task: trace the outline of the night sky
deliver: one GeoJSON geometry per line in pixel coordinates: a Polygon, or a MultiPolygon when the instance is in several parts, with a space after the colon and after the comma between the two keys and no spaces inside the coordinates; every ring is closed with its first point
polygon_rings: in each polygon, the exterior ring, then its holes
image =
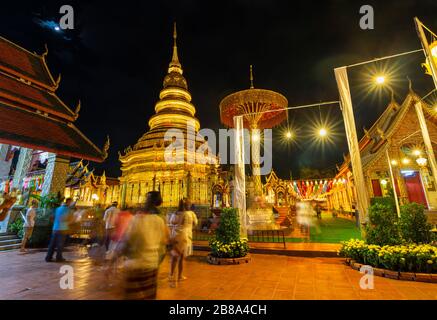
{"type": "MultiPolygon", "coordinates": [[[[180,1],[119,1],[114,3],[105,1],[2,1],[0,16],[1,35],[32,51],[42,53],[46,42],[49,49],[48,62],[55,79],[60,72],[63,79],[57,93],[73,110],[79,99],[83,102],[77,125],[97,146],[103,146],[106,135],[110,134],[111,142],[110,155],[105,163],[95,166],[100,174],[104,168],[109,176],[119,177],[120,173],[117,152],[136,142],[148,128],[147,122],[154,109],[171,56],[173,21],[177,21],[179,55],[202,128],[221,129],[218,104],[228,93],[249,88],[248,72],[250,64],[254,65],[255,87],[275,90],[286,96],[290,106],[326,101],[339,100],[333,68],[387,55],[421,48],[412,17],[417,16],[428,26],[437,31],[437,0],[359,1],[180,1]],[[44,22],[60,19],[59,9],[62,4],[71,4],[75,11],[75,29],[62,32],[51,30],[44,22]],[[366,3],[372,5],[375,11],[375,30],[361,30],[359,26],[359,8],[366,3]]],[[[297,129],[297,140],[288,147],[282,143],[281,129],[274,130],[274,151],[273,166],[281,177],[298,176],[301,167],[333,168],[344,160],[342,154],[348,151],[340,109],[334,107],[289,112],[290,123],[297,129]],[[331,122],[332,142],[311,143],[311,123],[321,120],[331,122]]],[[[351,69],[350,78],[358,133],[362,136],[363,126],[369,128],[382,112],[389,100],[389,91],[371,92],[365,87],[371,73],[382,68],[395,71],[392,78],[397,100],[401,103],[408,89],[407,75],[413,80],[413,87],[418,94],[425,95],[433,88],[432,78],[423,74],[420,64],[425,58],[420,53],[382,63],[351,69]]]]}

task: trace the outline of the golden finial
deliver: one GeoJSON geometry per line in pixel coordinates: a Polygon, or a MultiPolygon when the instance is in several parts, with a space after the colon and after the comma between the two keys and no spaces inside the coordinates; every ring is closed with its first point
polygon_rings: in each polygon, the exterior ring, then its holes
{"type": "Polygon", "coordinates": [[[181,64],[180,63],[178,58],[177,45],[177,35],[176,22],[174,22],[174,26],[173,37],[174,41],[172,58],[171,62],[170,62],[168,71],[169,73],[173,71],[174,71],[178,72],[182,74],[181,64]]]}
{"type": "Polygon", "coordinates": [[[251,64],[250,67],[250,89],[253,89],[254,88],[253,81],[253,68],[251,64]]]}

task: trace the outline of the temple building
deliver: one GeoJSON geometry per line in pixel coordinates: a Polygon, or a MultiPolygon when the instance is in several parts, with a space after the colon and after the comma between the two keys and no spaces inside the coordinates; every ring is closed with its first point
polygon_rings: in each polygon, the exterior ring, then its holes
{"type": "MultiPolygon", "coordinates": [[[[0,36],[0,184],[1,192],[17,193],[17,206],[23,198],[23,194],[31,192],[42,195],[57,194],[63,195],[71,158],[85,159],[101,163],[107,156],[109,140],[102,150],[91,142],[73,123],[79,118],[80,102],[74,111],[70,108],[57,96],[56,92],[60,83],[60,76],[56,81],[52,76],[46,63],[47,50],[41,55],[31,52],[0,36]]],[[[6,220],[0,228],[6,225],[6,220]]]]}
{"type": "MultiPolygon", "coordinates": [[[[380,197],[389,195],[393,188],[389,164],[389,159],[392,168],[395,184],[395,189],[401,204],[412,202],[422,204],[428,209],[433,210],[437,209],[437,196],[436,179],[432,175],[425,149],[419,121],[415,109],[415,103],[420,102],[422,103],[430,138],[435,153],[437,149],[437,120],[435,111],[427,104],[412,90],[410,85],[409,93],[400,105],[393,97],[386,109],[369,130],[365,130],[365,134],[359,143],[364,175],[370,197],[380,197]]],[[[331,209],[350,211],[356,202],[356,195],[353,176],[350,164],[350,157],[345,155],[345,161],[340,167],[333,186],[328,195],[328,202],[331,209]]]]}
{"type": "Polygon", "coordinates": [[[90,207],[98,204],[105,207],[109,205],[114,201],[118,201],[119,187],[119,179],[107,177],[105,172],[99,176],[94,174],[94,170],[89,168],[89,163],[85,164],[83,160],[80,161],[71,163],[70,166],[66,181],[66,186],[64,194],[65,198],[71,198],[75,201],[77,206],[82,207],[90,207]]]}
{"type": "Polygon", "coordinates": [[[119,200],[122,205],[134,206],[144,203],[147,191],[159,190],[163,198],[163,207],[176,207],[180,198],[189,197],[196,206],[210,206],[214,202],[212,195],[213,185],[218,183],[220,169],[217,156],[208,153],[208,148],[201,148],[207,144],[203,138],[198,136],[200,125],[199,121],[195,116],[196,111],[195,107],[191,102],[191,97],[178,55],[176,40],[176,25],[173,34],[174,42],[172,58],[159,95],[159,100],[155,105],[155,113],[148,121],[150,130],[141,137],[133,147],[126,148],[124,154],[119,154],[121,169],[119,200]],[[177,129],[183,136],[183,141],[177,140],[177,135],[168,131],[177,129]],[[169,155],[173,160],[169,161],[169,155]]]}

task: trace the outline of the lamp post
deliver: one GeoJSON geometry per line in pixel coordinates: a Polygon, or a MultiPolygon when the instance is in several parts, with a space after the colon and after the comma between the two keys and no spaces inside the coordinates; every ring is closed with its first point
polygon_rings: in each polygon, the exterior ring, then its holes
{"type": "Polygon", "coordinates": [[[396,208],[398,217],[400,217],[400,210],[398,196],[396,191],[396,187],[395,180],[392,167],[392,162],[389,156],[388,149],[387,147],[386,151],[386,155],[389,167],[391,179],[392,181],[393,190],[396,208]]]}
{"type": "MultiPolygon", "coordinates": [[[[335,68],[334,71],[340,96],[346,132],[348,140],[350,154],[351,158],[352,170],[354,177],[357,194],[357,204],[360,215],[360,222],[362,226],[367,222],[367,213],[370,200],[365,183],[362,167],[357,136],[351,96],[347,72],[347,69],[354,67],[372,63],[379,61],[402,56],[420,52],[423,52],[423,49],[410,51],[383,57],[346,66],[335,68]]],[[[385,75],[380,75],[376,77],[376,82],[379,84],[384,84],[386,80],[385,75]]]]}

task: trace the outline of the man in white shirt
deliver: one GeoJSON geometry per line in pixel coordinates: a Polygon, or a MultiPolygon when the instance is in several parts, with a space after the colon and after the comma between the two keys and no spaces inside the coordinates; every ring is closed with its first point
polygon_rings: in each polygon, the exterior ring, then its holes
{"type": "Polygon", "coordinates": [[[37,201],[33,200],[31,204],[31,207],[29,207],[26,213],[25,220],[23,227],[24,229],[24,233],[21,245],[21,249],[19,250],[22,252],[26,252],[25,248],[27,241],[31,238],[33,231],[35,223],[36,211],[37,205],[37,201]]]}
{"type": "Polygon", "coordinates": [[[105,242],[106,250],[108,250],[112,235],[115,229],[115,224],[116,218],[120,210],[117,208],[118,204],[117,202],[113,202],[111,206],[105,212],[103,220],[104,220],[105,224],[105,229],[106,233],[105,238],[105,242]]]}

